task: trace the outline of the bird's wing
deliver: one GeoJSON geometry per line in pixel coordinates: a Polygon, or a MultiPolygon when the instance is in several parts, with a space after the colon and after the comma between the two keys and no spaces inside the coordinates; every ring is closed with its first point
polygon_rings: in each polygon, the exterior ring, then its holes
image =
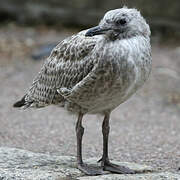
{"type": "Polygon", "coordinates": [[[99,101],[103,101],[105,97],[108,97],[111,92],[111,89],[114,84],[115,81],[120,73],[120,67],[118,63],[116,62],[111,53],[107,53],[111,48],[108,49],[103,47],[106,54],[101,53],[100,55],[94,54],[96,56],[92,56],[96,59],[98,59],[90,73],[89,73],[71,89],[66,88],[62,88],[58,89],[58,92],[67,100],[73,102],[78,105],[86,109],[93,107],[93,106],[97,100],[99,101]]]}
{"type": "Polygon", "coordinates": [[[96,44],[98,37],[84,37],[85,31],[83,31],[66,39],[56,46],[42,68],[38,75],[35,79],[31,87],[25,96],[25,100],[26,104],[34,104],[38,106],[42,106],[47,105],[52,103],[55,104],[61,101],[63,97],[58,93],[57,94],[57,89],[64,87],[70,89],[74,87],[77,84],[90,73],[94,66],[93,61],[90,60],[91,56],[88,56],[93,50],[96,44]]]}

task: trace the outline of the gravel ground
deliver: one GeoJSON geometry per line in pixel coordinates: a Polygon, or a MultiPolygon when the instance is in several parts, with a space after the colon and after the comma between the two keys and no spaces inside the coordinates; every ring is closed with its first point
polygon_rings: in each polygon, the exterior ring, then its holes
{"type": "MultiPolygon", "coordinates": [[[[180,49],[177,45],[161,46],[157,42],[153,44],[153,71],[149,80],[142,89],[126,102],[113,111],[111,116],[110,151],[110,158],[120,161],[126,161],[140,163],[150,165],[158,169],[167,170],[177,173],[180,166],[180,85],[180,76],[178,71],[180,67],[180,49]]],[[[33,61],[30,57],[31,52],[42,44],[60,41],[75,31],[65,30],[57,31],[39,26],[37,29],[17,27],[13,25],[10,25],[0,28],[0,129],[0,146],[4,146],[20,148],[38,152],[51,153],[57,155],[76,155],[75,127],[76,117],[57,107],[51,106],[42,109],[34,110],[32,109],[24,111],[11,108],[12,104],[24,95],[25,91],[28,87],[39,70],[43,61],[33,61]]],[[[84,137],[84,158],[102,155],[102,140],[101,129],[102,117],[97,115],[87,115],[84,119],[85,134],[84,137]]]]}

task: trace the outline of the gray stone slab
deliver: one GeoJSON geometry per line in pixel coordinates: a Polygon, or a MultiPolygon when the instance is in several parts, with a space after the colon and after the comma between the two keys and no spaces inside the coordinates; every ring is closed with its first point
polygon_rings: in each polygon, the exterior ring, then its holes
{"type": "Polygon", "coordinates": [[[143,174],[127,175],[121,175],[115,174],[105,175],[97,177],[89,177],[91,176],[81,177],[77,179],[80,180],[178,180],[180,179],[180,175],[167,172],[163,173],[149,173],[143,174]]]}
{"type": "MultiPolygon", "coordinates": [[[[71,156],[56,156],[48,154],[36,153],[24,150],[12,148],[0,147],[0,179],[7,180],[22,180],[26,179],[27,180],[71,180],[75,179],[84,180],[102,180],[137,180],[141,179],[146,180],[176,180],[180,179],[180,175],[167,172],[163,173],[155,172],[152,167],[147,166],[134,163],[122,162],[113,162],[118,164],[126,166],[136,171],[138,174],[130,175],[126,175],[110,174],[98,176],[90,177],[91,176],[86,176],[82,173],[76,168],[76,158],[71,156]]],[[[92,166],[100,166],[97,163],[98,158],[90,158],[85,162],[92,166]]]]}

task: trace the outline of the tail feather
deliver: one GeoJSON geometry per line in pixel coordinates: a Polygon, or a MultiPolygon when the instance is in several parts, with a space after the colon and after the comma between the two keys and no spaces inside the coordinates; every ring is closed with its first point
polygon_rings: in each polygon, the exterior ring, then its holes
{"type": "Polygon", "coordinates": [[[17,108],[22,107],[27,105],[25,104],[27,104],[25,100],[25,95],[21,100],[16,102],[16,103],[13,104],[13,107],[17,108]]]}
{"type": "Polygon", "coordinates": [[[32,101],[26,99],[26,94],[21,100],[16,102],[16,103],[13,104],[13,107],[17,108],[26,109],[30,107],[41,108],[46,106],[50,104],[48,104],[43,102],[44,103],[40,102],[32,101]]]}

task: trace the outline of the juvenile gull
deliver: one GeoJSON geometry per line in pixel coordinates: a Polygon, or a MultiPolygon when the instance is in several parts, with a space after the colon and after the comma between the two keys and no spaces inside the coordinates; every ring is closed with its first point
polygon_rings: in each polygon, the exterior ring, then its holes
{"type": "Polygon", "coordinates": [[[125,101],[141,87],[147,79],[151,70],[151,58],[150,35],[150,30],[148,25],[145,20],[137,10],[125,8],[108,11],[100,22],[98,26],[81,32],[66,39],[56,46],[49,57],[45,62],[41,70],[33,82],[30,88],[22,99],[14,104],[14,107],[21,107],[25,108],[32,107],[38,108],[53,104],[60,106],[78,115],[78,119],[76,125],[77,147],[77,164],[79,169],[86,174],[91,175],[95,175],[102,174],[106,171],[117,173],[135,173],[131,169],[110,163],[108,156],[108,147],[109,123],[110,115],[111,111],[125,101]],[[98,113],[104,115],[104,119],[102,124],[103,142],[103,154],[101,160],[101,169],[97,169],[90,167],[83,163],[82,156],[82,138],[84,131],[82,124],[83,115],[87,113],[92,114],[98,113]]]}

